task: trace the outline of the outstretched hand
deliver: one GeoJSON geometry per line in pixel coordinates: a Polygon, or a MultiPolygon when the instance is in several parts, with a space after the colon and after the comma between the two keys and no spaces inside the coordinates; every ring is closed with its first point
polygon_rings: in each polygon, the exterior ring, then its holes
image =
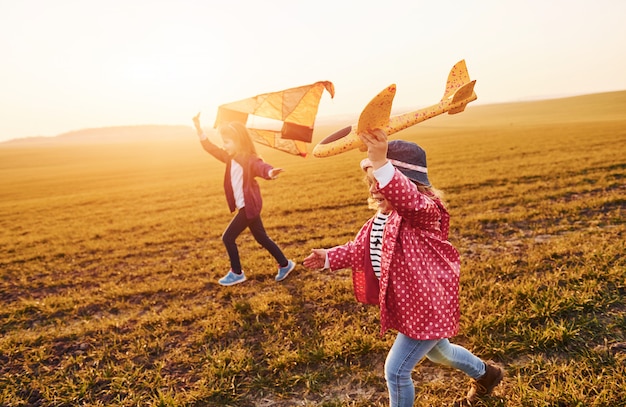
{"type": "Polygon", "coordinates": [[[269,175],[271,179],[276,179],[281,172],[285,171],[281,168],[274,168],[269,171],[269,175]]]}
{"type": "Polygon", "coordinates": [[[326,249],[312,249],[312,253],[307,257],[303,261],[303,265],[309,269],[323,269],[325,265],[326,257],[326,249]]]}
{"type": "Polygon", "coordinates": [[[386,157],[388,148],[387,135],[382,129],[374,129],[372,130],[368,130],[368,132],[360,133],[359,137],[366,147],[367,147],[368,157],[372,164],[373,169],[377,169],[384,165],[387,161],[386,157]]]}

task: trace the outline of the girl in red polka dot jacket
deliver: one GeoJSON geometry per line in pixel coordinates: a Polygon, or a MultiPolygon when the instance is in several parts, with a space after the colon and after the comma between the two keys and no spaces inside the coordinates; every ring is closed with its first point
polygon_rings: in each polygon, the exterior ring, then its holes
{"type": "Polygon", "coordinates": [[[351,267],[354,283],[355,296],[360,302],[378,304],[380,308],[381,335],[390,329],[398,331],[397,336],[387,356],[384,370],[391,406],[414,406],[415,390],[411,375],[412,370],[424,356],[435,363],[459,369],[473,379],[469,392],[457,405],[471,405],[491,392],[505,376],[502,368],[486,363],[461,346],[450,343],[449,339],[457,334],[460,314],[458,297],[460,264],[459,253],[448,240],[449,214],[441,199],[441,193],[433,188],[428,180],[425,153],[417,144],[399,140],[387,142],[387,135],[381,130],[374,130],[359,136],[368,149],[368,157],[360,163],[369,183],[370,201],[377,205],[377,214],[366,222],[353,241],[328,249],[315,249],[303,262],[307,268],[337,270],[351,267]]]}

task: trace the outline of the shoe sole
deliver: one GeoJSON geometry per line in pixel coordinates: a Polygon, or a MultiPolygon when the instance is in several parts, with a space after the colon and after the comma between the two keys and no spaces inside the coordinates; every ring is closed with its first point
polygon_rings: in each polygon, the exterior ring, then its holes
{"type": "Polygon", "coordinates": [[[294,268],[295,270],[296,264],[295,262],[292,262],[292,267],[287,271],[283,277],[279,279],[277,278],[274,279],[278,282],[282,281],[287,278],[287,277],[294,268]]]}
{"type": "Polygon", "coordinates": [[[244,278],[240,280],[234,281],[236,282],[225,283],[221,281],[218,281],[219,284],[223,286],[230,286],[238,284],[246,281],[247,279],[244,275],[244,278]]]}

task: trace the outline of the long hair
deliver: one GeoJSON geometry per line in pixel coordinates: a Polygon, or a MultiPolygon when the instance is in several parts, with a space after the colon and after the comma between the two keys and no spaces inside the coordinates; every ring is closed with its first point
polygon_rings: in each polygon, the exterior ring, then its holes
{"type": "Polygon", "coordinates": [[[245,153],[256,156],[257,154],[254,144],[245,125],[239,122],[233,121],[235,122],[225,123],[221,124],[218,129],[219,134],[224,138],[232,140],[238,148],[238,153],[245,153]]]}
{"type": "Polygon", "coordinates": [[[414,181],[413,181],[417,186],[420,192],[435,198],[439,200],[444,207],[447,208],[447,203],[444,199],[444,192],[438,189],[431,186],[429,187],[423,185],[414,181]]]}

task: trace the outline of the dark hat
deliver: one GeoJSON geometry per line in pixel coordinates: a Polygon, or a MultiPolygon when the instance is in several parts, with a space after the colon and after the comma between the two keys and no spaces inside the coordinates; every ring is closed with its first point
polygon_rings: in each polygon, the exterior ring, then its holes
{"type": "MultiPolygon", "coordinates": [[[[410,179],[425,186],[431,186],[427,176],[426,153],[421,147],[414,143],[401,140],[388,141],[388,148],[387,157],[390,163],[401,172],[410,179]]],[[[369,159],[365,157],[360,164],[361,168],[365,171],[372,165],[369,159]]]]}
{"type": "Polygon", "coordinates": [[[426,152],[420,146],[415,143],[402,140],[393,140],[388,142],[388,148],[387,157],[392,164],[397,169],[410,179],[419,183],[425,186],[431,186],[427,173],[426,152]]]}

